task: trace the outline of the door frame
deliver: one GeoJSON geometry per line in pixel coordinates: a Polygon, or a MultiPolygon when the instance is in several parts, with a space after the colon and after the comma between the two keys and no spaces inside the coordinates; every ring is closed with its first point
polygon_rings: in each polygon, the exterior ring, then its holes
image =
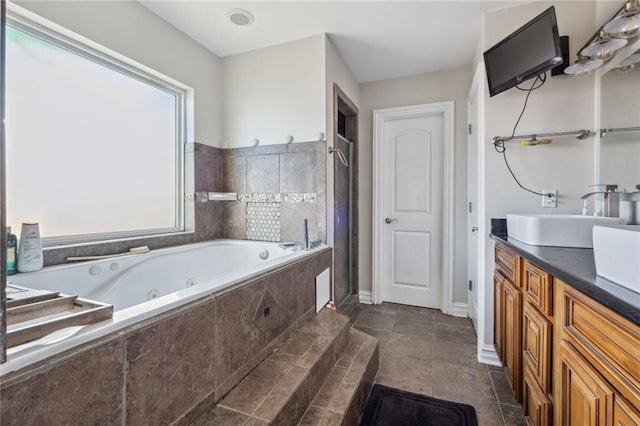
{"type": "Polygon", "coordinates": [[[373,243],[372,300],[374,304],[382,304],[382,252],[381,248],[383,231],[384,227],[383,222],[384,213],[382,209],[383,157],[383,130],[386,122],[401,119],[419,117],[427,115],[443,115],[443,121],[444,164],[443,171],[443,244],[442,273],[443,277],[442,300],[442,312],[446,314],[453,314],[453,260],[454,238],[453,224],[454,204],[454,101],[443,102],[379,109],[373,110],[373,243]]]}
{"type": "Polygon", "coordinates": [[[479,310],[480,296],[480,290],[484,288],[484,257],[480,256],[483,243],[481,228],[484,222],[481,222],[481,215],[484,211],[484,195],[480,198],[481,190],[480,158],[484,136],[484,102],[482,81],[484,81],[484,66],[481,62],[476,68],[467,99],[467,125],[474,123],[475,128],[467,131],[467,198],[469,203],[471,191],[475,191],[475,201],[476,205],[472,206],[476,213],[477,237],[475,243],[475,271],[470,271],[471,258],[474,253],[473,246],[474,242],[473,233],[469,219],[469,212],[467,208],[467,279],[472,278],[474,290],[468,291],[468,311],[478,335],[480,324],[479,310]],[[471,175],[471,170],[475,170],[475,175],[471,175]],[[472,163],[476,167],[471,167],[472,163]]]}

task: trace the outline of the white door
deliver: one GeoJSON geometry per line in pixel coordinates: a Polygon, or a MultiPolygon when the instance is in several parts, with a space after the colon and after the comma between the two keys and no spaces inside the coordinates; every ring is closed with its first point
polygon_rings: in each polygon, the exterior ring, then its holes
{"type": "Polygon", "coordinates": [[[444,143],[444,113],[424,114],[418,116],[414,114],[408,117],[385,121],[382,131],[382,206],[383,220],[380,252],[382,301],[434,308],[440,308],[442,304],[443,205],[444,143]]]}

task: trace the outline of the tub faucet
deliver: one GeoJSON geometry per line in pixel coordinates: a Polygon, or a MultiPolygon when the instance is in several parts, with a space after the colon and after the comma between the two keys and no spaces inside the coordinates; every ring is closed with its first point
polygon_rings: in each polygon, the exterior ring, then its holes
{"type": "Polygon", "coordinates": [[[581,199],[585,200],[594,195],[600,194],[604,194],[604,209],[603,216],[608,217],[619,217],[620,194],[617,190],[618,186],[613,184],[609,184],[605,185],[591,185],[594,186],[604,186],[606,191],[598,191],[590,192],[582,196],[581,199]]]}
{"type": "Polygon", "coordinates": [[[309,250],[309,244],[308,225],[308,219],[304,219],[303,222],[304,242],[304,248],[305,250],[309,250]]]}

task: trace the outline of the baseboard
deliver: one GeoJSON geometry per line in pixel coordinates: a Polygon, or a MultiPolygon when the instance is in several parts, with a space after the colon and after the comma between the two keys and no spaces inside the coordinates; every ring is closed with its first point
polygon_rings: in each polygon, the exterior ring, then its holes
{"type": "Polygon", "coordinates": [[[478,361],[481,363],[497,366],[501,366],[502,365],[495,350],[495,347],[492,345],[483,344],[478,354],[478,361]]]}
{"type": "Polygon", "coordinates": [[[359,294],[359,299],[360,303],[365,304],[372,304],[372,292],[368,291],[360,291],[359,294]]]}
{"type": "Polygon", "coordinates": [[[468,317],[468,305],[465,303],[458,303],[454,302],[453,304],[453,308],[452,315],[456,317],[461,317],[465,318],[468,317]]]}

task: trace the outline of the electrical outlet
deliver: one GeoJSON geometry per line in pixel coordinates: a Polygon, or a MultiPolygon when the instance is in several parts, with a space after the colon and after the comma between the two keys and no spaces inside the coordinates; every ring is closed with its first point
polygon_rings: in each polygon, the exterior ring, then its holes
{"type": "Polygon", "coordinates": [[[557,190],[544,190],[543,188],[542,192],[543,196],[542,197],[542,207],[545,208],[556,208],[557,206],[557,190]]]}

